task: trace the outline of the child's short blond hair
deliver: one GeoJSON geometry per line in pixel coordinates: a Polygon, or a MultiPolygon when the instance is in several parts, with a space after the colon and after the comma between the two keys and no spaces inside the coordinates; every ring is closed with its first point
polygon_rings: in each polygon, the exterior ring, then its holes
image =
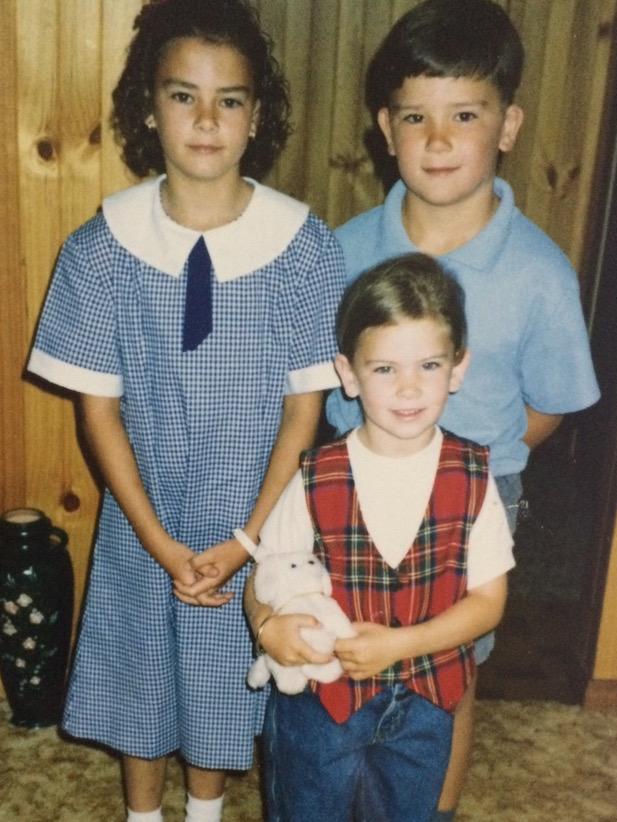
{"type": "Polygon", "coordinates": [[[418,319],[431,318],[441,323],[448,329],[454,348],[456,359],[460,360],[465,352],[467,331],[464,307],[464,292],[456,280],[448,274],[437,260],[425,254],[414,253],[387,261],[367,271],[352,283],[345,292],[337,313],[336,330],[339,351],[352,361],[356,351],[360,335],[368,328],[393,324],[402,319],[418,319]]]}

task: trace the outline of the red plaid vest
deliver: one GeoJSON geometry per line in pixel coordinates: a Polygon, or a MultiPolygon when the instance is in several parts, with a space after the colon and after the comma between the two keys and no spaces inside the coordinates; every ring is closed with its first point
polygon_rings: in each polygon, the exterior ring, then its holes
{"type": "MultiPolygon", "coordinates": [[[[415,541],[397,569],[392,569],[382,558],[368,534],[359,505],[345,441],[339,441],[308,452],[302,458],[302,472],[308,507],[315,532],[315,551],[331,574],[334,597],[352,621],[365,621],[394,626],[412,625],[429,620],[465,596],[467,580],[467,550],[469,534],[484,500],[488,478],[488,449],[445,432],[433,490],[415,541]]],[[[312,683],[312,688],[334,720],[341,723],[384,688],[399,682],[447,711],[453,711],[471,680],[475,666],[472,643],[451,650],[401,661],[372,678],[357,683],[345,676],[331,684],[312,683]]]]}

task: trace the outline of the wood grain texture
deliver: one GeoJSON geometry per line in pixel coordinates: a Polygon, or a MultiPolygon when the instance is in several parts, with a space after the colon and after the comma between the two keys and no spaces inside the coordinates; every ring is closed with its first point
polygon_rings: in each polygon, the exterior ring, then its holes
{"type": "Polygon", "coordinates": [[[109,124],[112,108],[111,94],[118,80],[124,65],[127,49],[133,33],[132,28],[134,20],[142,5],[141,0],[124,0],[120,3],[115,0],[102,0],[101,17],[101,32],[100,125],[100,189],[103,197],[125,188],[135,182],[135,178],[122,162],[116,140],[109,124]]]}
{"type": "MultiPolygon", "coordinates": [[[[26,272],[28,329],[32,332],[63,234],[61,211],[63,198],[60,177],[62,147],[60,130],[59,75],[59,3],[29,2],[18,4],[19,13],[17,21],[19,178],[20,201],[19,206],[21,253],[26,272]]],[[[58,516],[61,491],[66,482],[65,463],[75,452],[74,446],[69,446],[65,435],[71,418],[72,405],[66,400],[53,399],[27,382],[25,388],[25,463],[27,483],[27,503],[43,510],[56,522],[58,516]]]]}
{"type": "MultiPolygon", "coordinates": [[[[100,121],[100,6],[97,0],[63,0],[57,3],[35,2],[19,3],[18,40],[20,183],[20,226],[28,289],[28,326],[31,336],[61,242],[70,231],[94,214],[100,202],[100,140],[96,139],[100,121]]],[[[28,382],[24,385],[25,409],[26,502],[45,511],[55,524],[67,530],[75,573],[77,602],[82,598],[99,496],[76,441],[73,400],[61,391],[46,392],[28,382]]]]}
{"type": "MultiPolygon", "coordinates": [[[[20,376],[55,259],[64,236],[94,214],[103,196],[131,184],[109,126],[110,94],[121,70],[139,0],[3,0],[0,27],[3,48],[0,57],[0,142],[0,238],[2,242],[0,321],[2,389],[0,432],[0,499],[4,508],[24,504],[39,506],[68,531],[77,580],[77,603],[81,603],[99,494],[77,444],[72,399],[57,391],[20,376]]],[[[286,152],[269,178],[277,187],[307,202],[333,226],[380,202],[383,192],[373,173],[363,138],[370,121],[363,103],[364,74],[372,54],[393,21],[418,0],[255,0],[291,85],[295,129],[286,152]]],[[[519,205],[561,245],[577,266],[583,248],[614,17],[617,0],[499,0],[520,29],[527,51],[527,67],[519,99],[527,114],[518,146],[503,164],[502,173],[512,182],[519,205]]],[[[612,637],[617,635],[617,616],[609,616],[612,637]]]]}
{"type": "Polygon", "coordinates": [[[337,58],[336,44],[338,28],[338,6],[330,0],[315,0],[312,4],[312,45],[310,55],[310,72],[308,90],[308,106],[303,123],[296,126],[304,129],[306,150],[305,161],[306,172],[305,177],[304,198],[321,217],[328,217],[328,185],[332,140],[331,124],[335,105],[335,85],[334,80],[337,58]]]}
{"type": "Polygon", "coordinates": [[[604,596],[604,602],[596,651],[596,658],[593,677],[598,680],[617,680],[617,522],[616,524],[612,544],[604,596]]]}
{"type": "Polygon", "coordinates": [[[0,257],[0,363],[2,378],[2,389],[0,397],[0,511],[19,506],[26,495],[26,471],[24,463],[25,439],[24,414],[24,394],[21,379],[24,352],[28,344],[28,332],[26,320],[26,275],[20,255],[19,187],[18,183],[17,70],[16,24],[17,10],[16,0],[4,3],[0,20],[0,136],[0,244],[2,250],[0,257]]]}

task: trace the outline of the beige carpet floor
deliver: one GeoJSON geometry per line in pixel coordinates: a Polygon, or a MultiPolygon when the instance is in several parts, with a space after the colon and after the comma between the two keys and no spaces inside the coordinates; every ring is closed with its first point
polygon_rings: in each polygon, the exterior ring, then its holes
{"type": "MultiPolygon", "coordinates": [[[[536,702],[480,701],[479,705],[474,759],[457,822],[617,822],[617,711],[587,711],[576,706],[536,702]]],[[[117,760],[108,753],[91,746],[60,739],[55,729],[25,730],[12,727],[6,703],[0,701],[0,822],[120,822],[124,819],[117,760]]],[[[225,822],[260,822],[263,818],[259,794],[257,769],[231,780],[224,816],[225,822]]],[[[181,770],[176,760],[171,760],[164,806],[167,822],[182,822],[183,797],[181,770]]],[[[316,813],[315,822],[327,822],[316,813]]]]}

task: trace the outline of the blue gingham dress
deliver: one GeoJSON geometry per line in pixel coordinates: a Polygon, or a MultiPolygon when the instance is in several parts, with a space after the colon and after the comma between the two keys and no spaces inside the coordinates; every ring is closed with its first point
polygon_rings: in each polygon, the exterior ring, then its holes
{"type": "MultiPolygon", "coordinates": [[[[170,222],[160,207],[158,179],[144,183],[105,201],[103,211],[70,236],[63,247],[38,329],[28,368],[49,380],[84,393],[121,397],[122,415],[146,489],[167,532],[196,551],[230,538],[233,528],[244,525],[252,510],[279,427],[283,394],[330,388],[336,381],[331,363],[335,350],[333,322],[344,281],[342,253],[328,228],[303,205],[257,183],[249,207],[237,222],[203,234],[214,265],[213,332],[195,351],[181,352],[187,256],[199,234],[170,222]]],[[[251,567],[246,565],[225,588],[236,591],[233,602],[220,608],[187,607],[173,596],[169,576],[144,550],[112,496],[106,492],[100,518],[85,611],[63,719],[64,730],[75,736],[93,739],[129,755],[153,759],[178,749],[192,765],[218,769],[245,769],[251,766],[254,735],[260,732],[266,693],[249,691],[244,681],[253,649],[242,611],[242,589],[251,567]]]]}

